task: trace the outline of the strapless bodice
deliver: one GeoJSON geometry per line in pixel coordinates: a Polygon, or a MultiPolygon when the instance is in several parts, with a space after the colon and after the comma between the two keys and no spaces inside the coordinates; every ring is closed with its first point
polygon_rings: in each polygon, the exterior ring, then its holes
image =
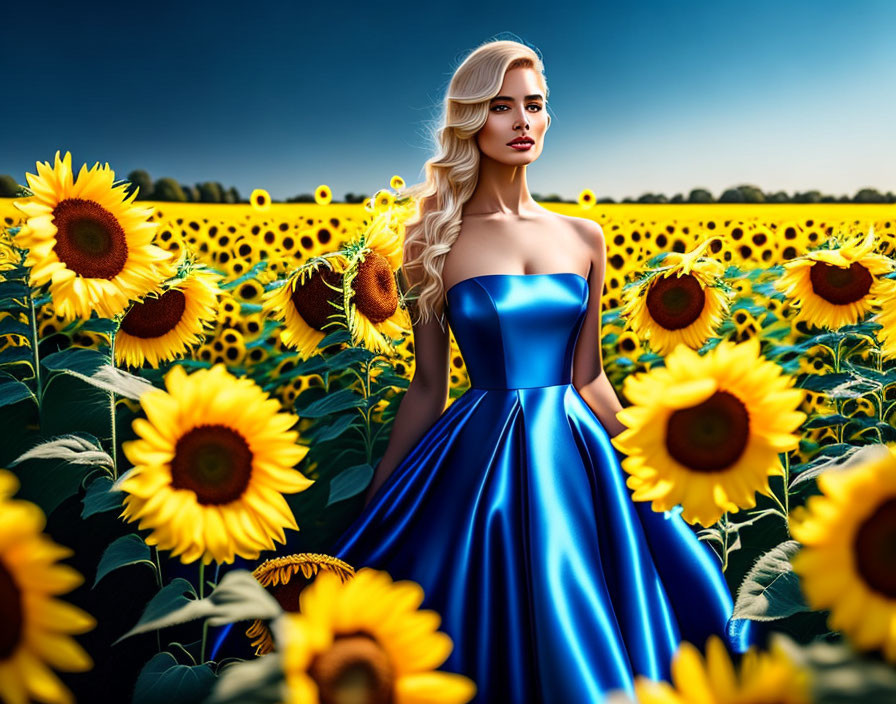
{"type": "Polygon", "coordinates": [[[588,280],[576,272],[542,274],[492,274],[476,276],[458,282],[446,292],[446,315],[466,365],[472,388],[489,389],[526,388],[570,384],[575,347],[587,307],[588,280]]]}

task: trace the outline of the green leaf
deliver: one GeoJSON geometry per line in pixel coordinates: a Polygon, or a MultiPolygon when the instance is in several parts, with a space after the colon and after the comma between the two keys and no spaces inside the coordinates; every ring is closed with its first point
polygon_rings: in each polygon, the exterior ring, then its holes
{"type": "Polygon", "coordinates": [[[132,704],[196,704],[205,700],[214,685],[217,677],[207,664],[188,666],[179,664],[171,653],[164,652],[156,654],[143,668],[136,681],[132,704]]]}
{"type": "Polygon", "coordinates": [[[837,426],[841,425],[850,421],[849,417],[839,414],[833,414],[831,415],[814,417],[807,421],[803,426],[804,429],[810,429],[837,426]]]}
{"type": "Polygon", "coordinates": [[[30,293],[28,286],[21,281],[15,280],[5,280],[0,282],[0,299],[14,299],[27,300],[30,293]]]}
{"type": "Polygon", "coordinates": [[[374,474],[374,468],[368,463],[347,468],[331,480],[329,496],[326,506],[356,495],[368,487],[374,474]]]}
{"type": "Polygon", "coordinates": [[[10,346],[0,352],[0,366],[18,364],[24,364],[33,368],[33,354],[31,348],[27,346],[22,345],[20,346],[10,346]]]}
{"type": "Polygon", "coordinates": [[[37,400],[29,387],[21,381],[5,381],[0,384],[0,407],[12,405],[28,398],[32,399],[36,402],[37,400]]]}
{"type": "Polygon", "coordinates": [[[346,328],[339,328],[327,334],[318,344],[317,349],[323,349],[332,345],[344,343],[348,345],[351,341],[351,336],[346,328]]]}
{"type": "Polygon", "coordinates": [[[109,476],[101,476],[93,481],[88,487],[84,497],[81,518],[86,518],[95,514],[120,509],[122,505],[123,495],[122,491],[112,491],[113,481],[109,476]]]}
{"type": "Polygon", "coordinates": [[[347,413],[340,416],[332,423],[328,425],[322,425],[313,429],[309,434],[309,441],[316,443],[325,442],[336,438],[343,434],[359,417],[355,414],[347,413]]]}
{"type": "Polygon", "coordinates": [[[274,597],[270,595],[252,574],[246,570],[238,569],[227,572],[210,595],[203,599],[187,599],[182,596],[184,588],[175,584],[181,582],[188,586],[191,594],[196,595],[191,585],[181,578],[176,579],[158,594],[150,603],[137,625],[118,640],[140,633],[179,624],[198,619],[207,619],[210,626],[217,626],[244,620],[270,620],[282,614],[282,609],[274,597]]]}
{"type": "Polygon", "coordinates": [[[224,666],[224,660],[220,664],[219,677],[209,698],[202,704],[280,704],[283,700],[281,688],[284,682],[284,670],[278,653],[272,653],[250,660],[233,662],[224,666]]]}
{"type": "Polygon", "coordinates": [[[331,356],[326,359],[329,370],[341,370],[353,365],[369,361],[376,355],[372,352],[362,347],[349,347],[331,356]]]}
{"type": "Polygon", "coordinates": [[[32,330],[30,325],[19,321],[11,317],[7,317],[0,320],[0,336],[17,335],[30,339],[32,330]]]}
{"type": "Polygon", "coordinates": [[[732,618],[746,618],[759,621],[769,621],[784,618],[793,614],[813,610],[806,603],[800,588],[799,580],[792,567],[791,559],[800,549],[800,542],[789,540],[781,543],[761,556],[747,574],[739,588],[732,618]]]}
{"type": "Polygon", "coordinates": [[[49,370],[71,373],[81,378],[90,377],[102,366],[108,363],[110,357],[96,350],[84,348],[68,348],[49,355],[41,359],[41,364],[49,370]]]}
{"type": "Polygon", "coordinates": [[[113,465],[113,459],[103,450],[97,438],[85,433],[80,435],[72,434],[63,435],[41,443],[19,456],[8,465],[12,467],[24,461],[34,459],[60,459],[73,464],[99,466],[111,469],[113,465]]]}
{"type": "Polygon", "coordinates": [[[49,369],[68,374],[105,391],[109,391],[133,400],[139,400],[141,394],[155,387],[147,380],[118,368],[111,364],[108,356],[97,351],[84,348],[71,348],[50,355],[41,361],[49,369]]]}
{"type": "Polygon", "coordinates": [[[152,561],[149,548],[141,537],[135,534],[129,534],[119,538],[107,547],[100,560],[93,585],[94,589],[102,578],[111,572],[122,567],[135,564],[146,564],[155,570],[155,566],[152,561]]]}
{"type": "Polygon", "coordinates": [[[145,624],[151,624],[178,610],[184,606],[196,601],[197,595],[191,583],[185,579],[178,577],[163,588],[151,599],[138,622],[131,630],[113,642],[113,645],[128,637],[146,630],[154,630],[152,626],[145,628],[145,624]],[[187,598],[184,594],[189,594],[193,598],[187,598]]]}
{"type": "Polygon", "coordinates": [[[363,406],[365,400],[352,389],[346,388],[327,394],[321,398],[305,405],[300,405],[300,398],[296,402],[295,411],[300,417],[313,418],[324,416],[363,406]]]}

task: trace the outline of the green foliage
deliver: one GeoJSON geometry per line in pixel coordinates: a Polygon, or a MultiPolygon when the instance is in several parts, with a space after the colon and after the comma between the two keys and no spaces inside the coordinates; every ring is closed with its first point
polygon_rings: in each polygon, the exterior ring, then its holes
{"type": "Polygon", "coordinates": [[[133,534],[128,534],[117,539],[105,550],[98,566],[93,585],[94,589],[101,579],[111,572],[126,566],[138,564],[145,564],[155,570],[155,566],[152,561],[149,548],[140,536],[133,534]]]}
{"type": "Polygon", "coordinates": [[[141,671],[137,680],[132,704],[196,704],[203,701],[208,696],[216,679],[215,673],[205,664],[190,666],[179,664],[174,656],[167,652],[162,652],[153,657],[141,671]]]}

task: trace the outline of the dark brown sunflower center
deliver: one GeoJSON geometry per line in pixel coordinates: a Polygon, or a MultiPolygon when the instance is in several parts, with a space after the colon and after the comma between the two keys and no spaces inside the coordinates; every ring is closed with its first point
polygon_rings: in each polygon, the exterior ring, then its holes
{"type": "Polygon", "coordinates": [[[666,330],[677,330],[689,326],[699,318],[704,309],[706,296],[703,288],[693,275],[685,274],[680,277],[674,275],[667,277],[657,277],[651,285],[646,298],[646,305],[652,319],[666,330]]]}
{"type": "Polygon", "coordinates": [[[21,640],[24,623],[22,608],[21,592],[12,575],[0,559],[0,661],[7,659],[15,652],[21,640]]]}
{"type": "Polygon", "coordinates": [[[291,296],[292,303],[301,317],[309,326],[318,331],[324,331],[324,326],[329,322],[328,318],[342,309],[342,274],[322,267],[307,278],[304,284],[298,284],[291,296]],[[338,287],[339,290],[333,290],[327,284],[338,287]]]}
{"type": "MultiPolygon", "coordinates": [[[[298,573],[293,573],[284,581],[275,585],[269,586],[268,590],[286,612],[300,612],[299,597],[300,593],[308,583],[308,579],[298,573]]],[[[285,579],[282,575],[280,579],[285,579]]]]}
{"type": "Polygon", "coordinates": [[[832,304],[845,305],[859,300],[868,294],[873,282],[871,274],[864,266],[857,262],[853,262],[848,269],[822,262],[817,262],[810,269],[810,280],[814,293],[832,304]]]}
{"type": "Polygon", "coordinates": [[[350,634],[337,635],[331,647],[326,651],[317,655],[308,668],[308,673],[318,686],[320,704],[394,704],[395,672],[387,654],[371,635],[360,632],[350,634]]]}
{"type": "Polygon", "coordinates": [[[266,202],[266,198],[262,195],[260,194],[256,196],[256,203],[260,205],[262,205],[266,202]]]}
{"type": "Polygon", "coordinates": [[[184,293],[177,289],[170,289],[157,298],[146,298],[132,305],[121,322],[121,329],[128,334],[140,338],[155,338],[160,337],[173,330],[181,320],[186,308],[186,298],[184,293]]]}
{"type": "Polygon", "coordinates": [[[175,456],[171,463],[172,487],[179,489],[188,489],[194,491],[200,504],[211,505],[226,504],[240,498],[249,484],[252,472],[252,453],[244,438],[230,427],[215,424],[199,426],[188,432],[179,439],[175,447],[175,456]]]}
{"type": "Polygon", "coordinates": [[[86,278],[112,279],[124,269],[128,256],[128,250],[126,234],[115,216],[95,202],[75,198],[61,201],[54,209],[53,218],[57,231],[54,250],[60,261],[77,274],[86,278]]]}
{"type": "Polygon", "coordinates": [[[358,273],[351,284],[354,290],[354,299],[359,312],[374,323],[380,323],[391,317],[398,308],[398,292],[393,272],[386,258],[371,252],[359,267],[358,273]]]}
{"type": "Polygon", "coordinates": [[[684,466],[696,472],[713,472],[726,470],[739,459],[747,446],[750,431],[748,411],[742,401],[728,391],[717,391],[710,398],[693,407],[674,411],[669,418],[666,431],[666,445],[671,457],[684,466]]]}
{"type": "Polygon", "coordinates": [[[857,569],[864,579],[868,586],[890,599],[896,599],[896,497],[892,497],[881,504],[861,525],[857,531],[854,544],[857,569]]]}

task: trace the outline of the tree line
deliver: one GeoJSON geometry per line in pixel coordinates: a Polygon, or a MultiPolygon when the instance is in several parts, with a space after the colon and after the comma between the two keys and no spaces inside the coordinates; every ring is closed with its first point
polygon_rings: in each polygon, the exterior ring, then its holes
{"type": "MultiPolygon", "coordinates": [[[[645,193],[638,197],[626,197],[617,202],[649,204],[673,203],[896,203],[896,193],[889,191],[882,193],[876,188],[861,188],[853,196],[845,195],[836,196],[812,190],[790,194],[784,191],[763,191],[754,185],[742,185],[725,189],[717,199],[709,189],[694,188],[685,196],[678,192],[670,198],[660,193],[645,193]]],[[[242,197],[236,187],[225,188],[220,182],[206,181],[192,185],[180,183],[176,179],[165,177],[153,180],[145,170],[138,169],[128,173],[127,180],[130,184],[127,190],[129,196],[138,188],[137,200],[177,202],[220,203],[248,203],[248,198],[242,197]]],[[[21,187],[10,175],[0,174],[0,197],[11,198],[20,196],[21,187]]],[[[531,193],[537,202],[576,203],[579,198],[564,198],[555,193],[547,194],[531,193]]],[[[278,202],[310,203],[315,201],[314,193],[301,193],[278,202]]],[[[342,200],[333,202],[360,203],[369,198],[369,194],[348,192],[342,200]]],[[[596,203],[617,203],[613,198],[601,197],[596,199],[596,203]]]]}

